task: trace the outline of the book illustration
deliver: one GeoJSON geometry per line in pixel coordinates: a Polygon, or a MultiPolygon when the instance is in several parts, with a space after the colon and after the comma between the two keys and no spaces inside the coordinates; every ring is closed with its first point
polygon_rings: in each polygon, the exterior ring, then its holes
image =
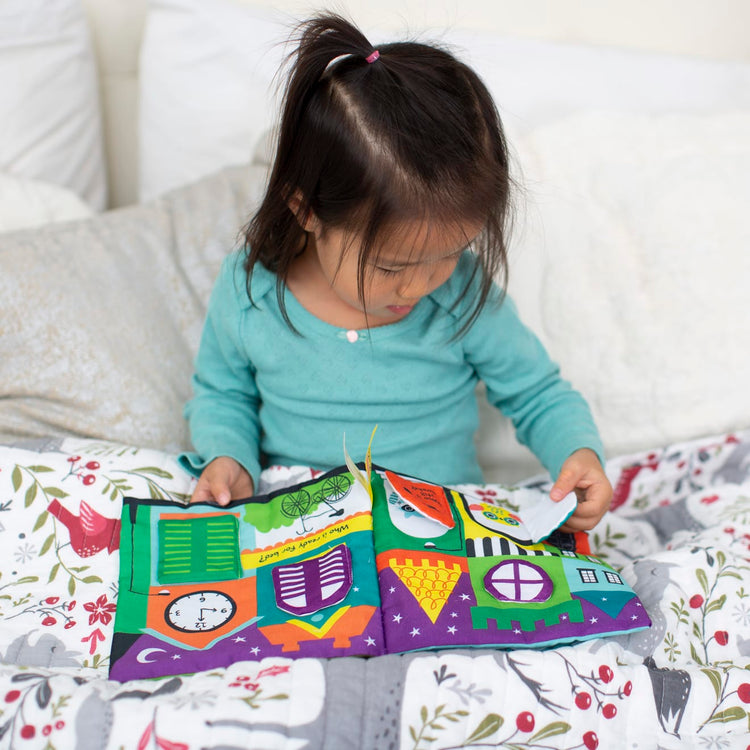
{"type": "MultiPolygon", "coordinates": [[[[554,505],[540,490],[518,489],[496,497],[465,494],[373,465],[367,483],[360,481],[344,466],[299,485],[220,507],[203,503],[181,507],[164,501],[127,498],[122,515],[120,587],[109,675],[118,680],[192,672],[268,656],[317,657],[377,655],[423,649],[472,646],[539,647],[649,627],[648,617],[636,595],[616,571],[589,553],[584,535],[576,535],[576,548],[563,549],[533,538],[552,530],[537,506],[554,505]]],[[[553,507],[553,518],[566,518],[574,506],[553,507]]]]}

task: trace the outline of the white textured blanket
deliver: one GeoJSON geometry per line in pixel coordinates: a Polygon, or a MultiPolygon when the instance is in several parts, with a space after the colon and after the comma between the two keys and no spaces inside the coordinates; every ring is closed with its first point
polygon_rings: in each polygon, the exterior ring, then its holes
{"type": "Polygon", "coordinates": [[[228,668],[176,678],[120,684],[105,679],[117,596],[118,549],[111,541],[123,494],[183,499],[192,484],[170,455],[113,443],[68,438],[0,449],[0,533],[3,537],[0,585],[0,697],[0,747],[117,748],[121,746],[181,749],[211,747],[444,749],[460,747],[547,748],[625,748],[746,747],[750,713],[750,431],[663,448],[609,462],[607,471],[616,487],[614,508],[591,535],[594,550],[619,569],[640,595],[655,625],[650,631],[543,651],[462,650],[360,659],[310,660],[260,659],[254,654],[228,668]],[[102,543],[90,541],[98,528],[102,543]]]}

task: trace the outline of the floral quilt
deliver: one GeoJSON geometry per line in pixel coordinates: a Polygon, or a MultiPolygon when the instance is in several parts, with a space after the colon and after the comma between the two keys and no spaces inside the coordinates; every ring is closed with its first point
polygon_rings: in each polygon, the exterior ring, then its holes
{"type": "MultiPolygon", "coordinates": [[[[745,748],[750,744],[750,430],[671,446],[610,461],[606,468],[616,490],[612,509],[590,535],[591,549],[620,573],[636,591],[654,623],[651,629],[547,650],[446,650],[369,658],[308,659],[260,658],[248,648],[247,659],[225,668],[161,679],[118,683],[106,679],[118,592],[119,520],[125,495],[184,501],[193,486],[171,456],[152,450],[92,440],[66,438],[0,448],[0,748],[197,748],[383,748],[427,750],[462,748],[745,748]]],[[[500,488],[489,485],[471,488],[472,494],[492,496],[500,488]]],[[[544,487],[544,478],[526,483],[544,487]]]]}

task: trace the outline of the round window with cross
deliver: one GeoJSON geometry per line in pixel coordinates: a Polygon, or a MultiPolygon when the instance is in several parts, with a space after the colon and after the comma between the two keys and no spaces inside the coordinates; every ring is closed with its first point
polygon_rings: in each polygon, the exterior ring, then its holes
{"type": "Polygon", "coordinates": [[[484,578],[484,587],[492,596],[500,601],[523,602],[543,602],[550,598],[553,590],[553,584],[549,575],[538,565],[521,560],[514,559],[504,561],[493,567],[487,572],[484,578]]]}

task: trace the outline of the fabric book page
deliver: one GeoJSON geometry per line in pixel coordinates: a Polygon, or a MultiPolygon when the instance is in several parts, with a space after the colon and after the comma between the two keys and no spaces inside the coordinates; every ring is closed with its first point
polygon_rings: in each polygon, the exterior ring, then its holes
{"type": "Polygon", "coordinates": [[[208,504],[179,505],[159,500],[125,499],[121,521],[120,585],[109,676],[121,680],[196,672],[269,656],[303,657],[368,656],[432,648],[477,646],[530,647],[570,642],[649,626],[648,616],[632,590],[616,571],[589,554],[584,535],[558,535],[565,543],[536,542],[524,515],[529,493],[545,494],[535,490],[482,490],[466,494],[373,466],[368,487],[344,466],[303,483],[220,507],[208,504]]]}

